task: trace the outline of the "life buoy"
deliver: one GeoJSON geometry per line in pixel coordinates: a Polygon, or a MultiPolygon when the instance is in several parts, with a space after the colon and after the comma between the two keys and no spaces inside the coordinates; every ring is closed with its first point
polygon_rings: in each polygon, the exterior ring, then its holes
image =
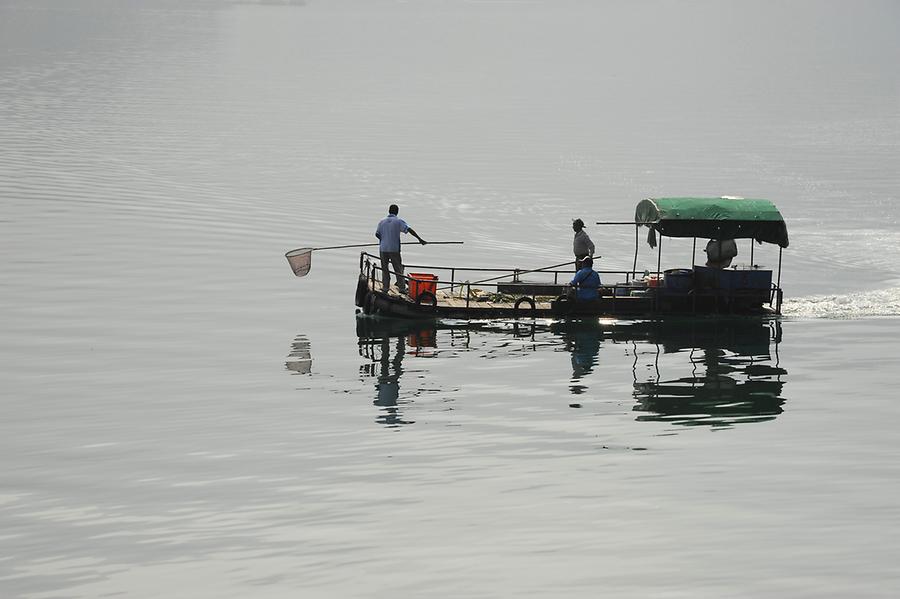
{"type": "Polygon", "coordinates": [[[566,295],[559,295],[551,304],[556,314],[568,314],[573,311],[574,303],[570,297],[566,295]]]}
{"type": "Polygon", "coordinates": [[[536,316],[536,305],[534,300],[530,297],[526,296],[522,296],[515,301],[514,308],[514,313],[517,318],[520,308],[521,304],[525,302],[529,303],[531,316],[536,316]]]}
{"type": "Polygon", "coordinates": [[[425,305],[424,301],[429,301],[431,306],[431,310],[435,311],[437,307],[437,302],[436,297],[433,293],[428,291],[424,291],[419,294],[415,302],[417,306],[423,306],[425,305]]]}

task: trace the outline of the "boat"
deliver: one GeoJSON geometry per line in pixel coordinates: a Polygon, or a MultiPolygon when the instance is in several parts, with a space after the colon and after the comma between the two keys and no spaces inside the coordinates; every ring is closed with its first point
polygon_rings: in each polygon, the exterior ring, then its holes
{"type": "Polygon", "coordinates": [[[581,318],[585,317],[652,318],[671,315],[780,315],[783,296],[781,285],[782,252],[789,244],[785,221],[770,200],[729,197],[665,197],[644,199],[637,204],[633,221],[596,223],[602,225],[635,227],[635,250],[631,271],[598,270],[604,280],[618,276],[622,281],[600,287],[597,300],[575,300],[567,282],[572,275],[571,262],[535,269],[405,265],[406,293],[401,293],[394,285],[383,287],[380,258],[363,250],[360,255],[355,302],[363,313],[403,318],[489,319],[498,318],[581,318]],[[697,239],[710,239],[713,248],[737,240],[750,240],[750,264],[726,267],[729,260],[717,262],[709,252],[706,264],[697,264],[697,239]],[[661,270],[663,238],[693,238],[693,253],[690,267],[661,270]],[[775,244],[778,248],[778,272],[754,264],[754,245],[758,243],[775,244]],[[647,241],[656,251],[656,271],[637,271],[641,229],[647,228],[647,241]],[[524,275],[545,277],[542,281],[525,281],[524,275]]]}

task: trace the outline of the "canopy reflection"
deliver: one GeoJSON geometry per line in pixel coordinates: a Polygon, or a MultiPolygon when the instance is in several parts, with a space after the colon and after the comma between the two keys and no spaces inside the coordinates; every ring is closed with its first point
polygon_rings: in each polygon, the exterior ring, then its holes
{"type": "Polygon", "coordinates": [[[682,425],[730,426],[742,422],[758,422],[772,419],[783,411],[783,377],[788,373],[780,364],[778,349],[783,334],[780,320],[740,319],[686,319],[639,322],[609,326],[596,322],[562,322],[550,324],[550,330],[564,339],[567,350],[572,352],[573,371],[571,393],[582,394],[587,388],[578,381],[590,373],[596,362],[601,342],[626,343],[630,346],[636,412],[640,421],[667,421],[682,425]],[[688,359],[677,366],[673,377],[671,364],[662,358],[667,354],[680,354],[688,359]]]}

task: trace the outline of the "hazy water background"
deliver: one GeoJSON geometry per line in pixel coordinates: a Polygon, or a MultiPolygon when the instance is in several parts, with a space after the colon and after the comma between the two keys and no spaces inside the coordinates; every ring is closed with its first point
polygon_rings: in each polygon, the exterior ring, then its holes
{"type": "MultiPolygon", "coordinates": [[[[312,597],[481,596],[752,597],[895,596],[900,581],[897,372],[900,290],[897,261],[900,127],[900,7],[894,2],[350,2],[79,1],[0,0],[0,373],[0,595],[7,597],[312,597]],[[738,327],[690,323],[673,332],[620,323],[571,331],[549,322],[522,333],[509,325],[358,332],[351,298],[357,253],[317,253],[309,278],[294,280],[281,254],[295,246],[366,242],[389,202],[427,239],[465,239],[464,247],[410,248],[407,261],[535,267],[567,259],[571,218],[627,220],[642,197],[681,194],[762,196],[774,200],[788,221],[791,245],[784,258],[787,318],[754,328],[749,342],[738,327]]],[[[632,233],[589,227],[608,269],[631,265],[632,233]]],[[[684,266],[690,242],[666,246],[666,266],[684,266]]],[[[756,261],[773,264],[778,255],[762,247],[756,261]]]]}

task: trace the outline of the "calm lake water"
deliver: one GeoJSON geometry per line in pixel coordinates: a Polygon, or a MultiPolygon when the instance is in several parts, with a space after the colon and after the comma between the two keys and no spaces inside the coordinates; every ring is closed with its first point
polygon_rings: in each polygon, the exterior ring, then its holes
{"type": "MultiPolygon", "coordinates": [[[[900,344],[900,36],[900,5],[893,1],[829,2],[330,1],[0,0],[0,540],[0,596],[13,598],[176,597],[895,597],[900,586],[900,405],[896,401],[900,344]],[[685,319],[666,322],[447,322],[414,324],[355,317],[353,297],[358,251],[316,252],[309,277],[294,279],[282,254],[295,247],[367,243],[390,202],[426,240],[463,240],[464,246],[408,247],[407,262],[533,268],[568,260],[572,218],[583,217],[608,270],[631,268],[634,232],[590,223],[631,218],[637,201],[659,195],[732,195],[771,198],[787,219],[791,244],[784,254],[785,317],[778,321],[685,319]]],[[[691,241],[666,244],[662,268],[689,265],[691,241]]],[[[759,246],[754,261],[775,267],[778,252],[759,246]]],[[[642,241],[638,268],[655,266],[656,256],[642,241]]]]}

